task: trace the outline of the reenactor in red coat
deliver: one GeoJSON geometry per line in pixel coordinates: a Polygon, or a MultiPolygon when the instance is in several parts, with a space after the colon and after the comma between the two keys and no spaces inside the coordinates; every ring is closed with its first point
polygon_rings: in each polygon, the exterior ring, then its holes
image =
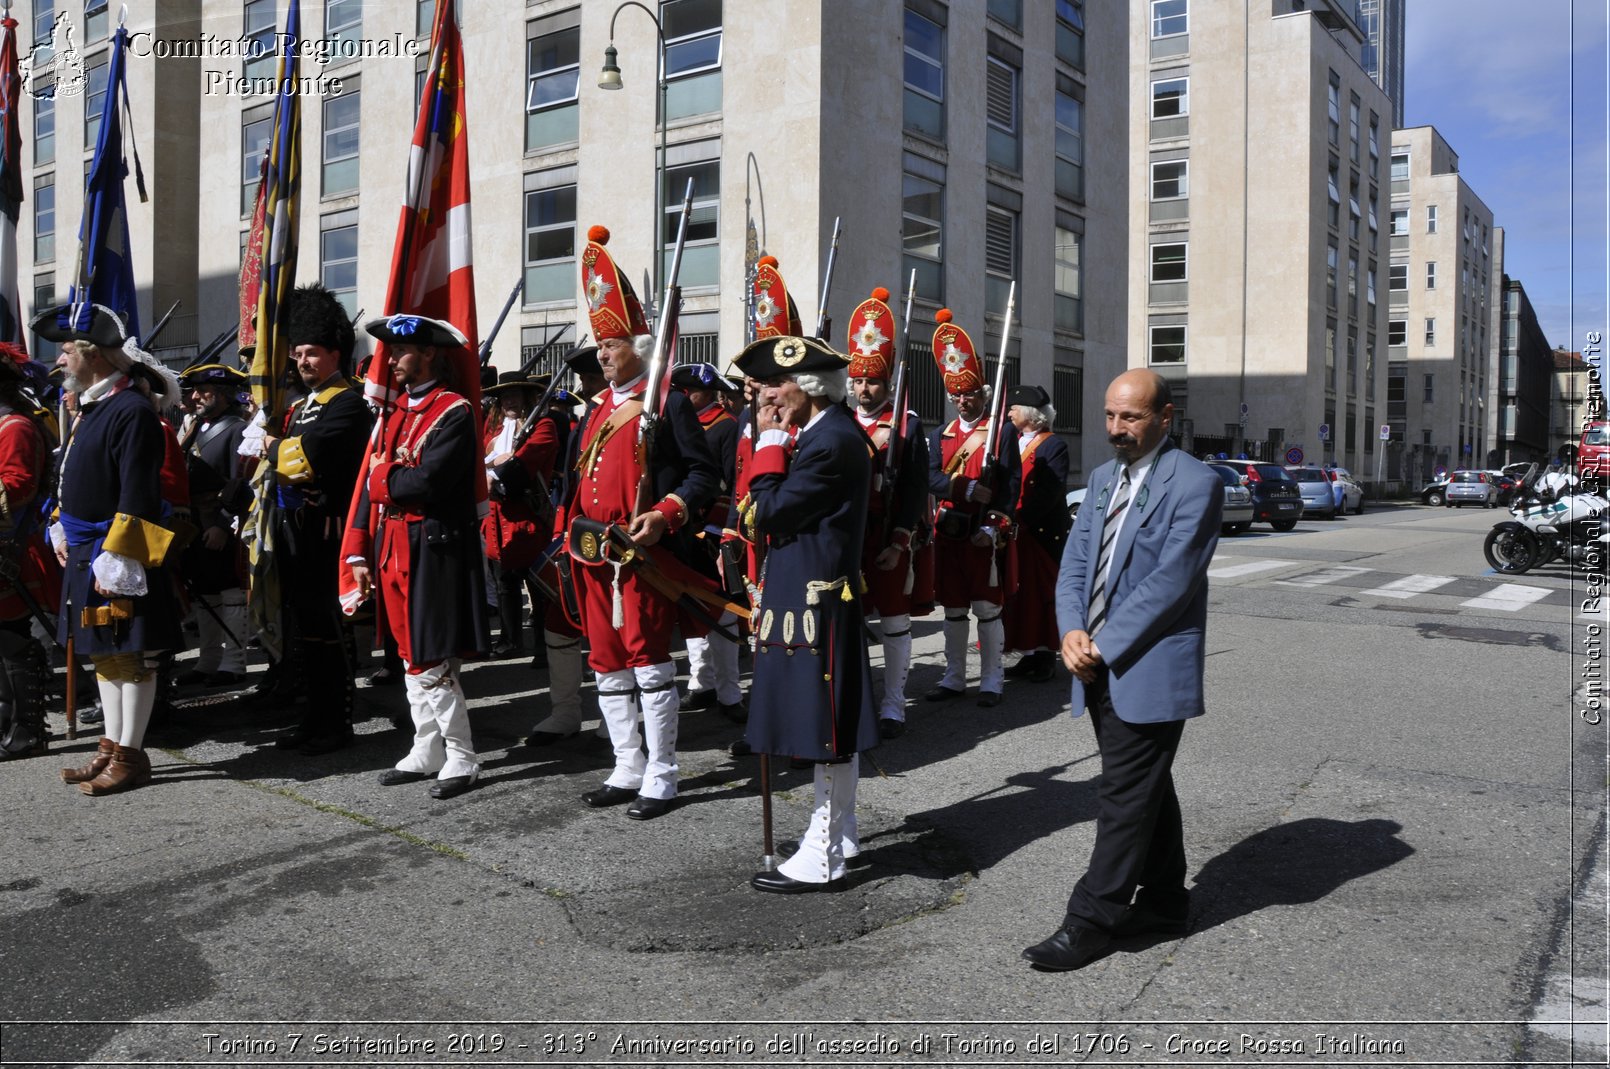
{"type": "Polygon", "coordinates": [[[1005,675],[1041,682],[1053,679],[1056,654],[1061,645],[1056,617],[1055,592],[1062,552],[1072,523],[1064,498],[1070,459],[1067,446],[1052,430],[1056,411],[1047,392],[1039,386],[1020,386],[1009,394],[1009,417],[1016,431],[1022,468],[1021,486],[1016,513],[1019,590],[1007,603],[1005,615],[1005,650],[1023,652],[1023,657],[1005,675]]]}
{"type": "Polygon", "coordinates": [[[1018,438],[1009,426],[1001,430],[998,458],[987,458],[990,394],[970,336],[952,321],[949,309],[939,309],[932,348],[957,418],[933,432],[929,443],[930,489],[940,505],[936,517],[936,592],[946,616],[944,627],[946,670],[938,686],[924,695],[930,702],[958,698],[966,691],[969,611],[978,622],[981,669],[978,706],[998,706],[1004,689],[1002,609],[1016,585],[1011,511],[1017,499],[1019,478],[1018,438]],[[986,463],[993,461],[993,479],[986,479],[986,463]]]}
{"type": "MultiPolygon", "coordinates": [[[[884,660],[883,689],[878,725],[882,738],[895,738],[904,733],[907,680],[911,661],[911,621],[920,575],[923,587],[931,587],[933,563],[932,542],[919,536],[928,532],[928,445],[919,417],[913,412],[904,412],[899,429],[899,454],[891,464],[890,451],[896,437],[896,415],[889,389],[893,373],[895,324],[886,289],[880,286],[853,312],[846,335],[850,346],[849,389],[858,423],[876,447],[861,567],[867,589],[865,605],[880,616],[884,660]]],[[[915,606],[915,615],[926,614],[929,606],[915,606]]]]}

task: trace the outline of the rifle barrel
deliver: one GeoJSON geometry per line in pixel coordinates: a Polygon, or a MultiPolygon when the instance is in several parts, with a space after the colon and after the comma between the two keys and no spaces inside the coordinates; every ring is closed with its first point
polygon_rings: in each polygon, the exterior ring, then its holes
{"type": "Polygon", "coordinates": [[[841,218],[836,216],[823,281],[818,308],[818,316],[815,327],[814,336],[825,339],[825,333],[828,322],[828,314],[827,309],[841,235],[841,218]]]}

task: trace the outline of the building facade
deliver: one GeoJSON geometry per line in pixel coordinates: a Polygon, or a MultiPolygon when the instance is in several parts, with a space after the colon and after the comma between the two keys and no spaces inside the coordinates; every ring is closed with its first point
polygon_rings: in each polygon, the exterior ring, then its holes
{"type": "Polygon", "coordinates": [[[1488,391],[1497,362],[1503,273],[1501,234],[1494,230],[1492,213],[1458,173],[1458,157],[1432,126],[1395,131],[1392,136],[1389,232],[1391,239],[1387,286],[1390,315],[1387,336],[1391,440],[1387,461],[1392,476],[1416,483],[1441,468],[1485,467],[1493,442],[1488,391]]]}
{"type": "MultiPolygon", "coordinates": [[[[848,7],[826,0],[766,0],[763,18],[729,0],[661,0],[657,25],[638,7],[573,0],[529,0],[522,4],[462,3],[479,321],[487,329],[513,286],[521,295],[494,346],[494,362],[505,370],[584,329],[577,258],[592,224],[610,228],[610,249],[636,282],[673,238],[683,190],[693,180],[693,209],[682,273],[681,358],[725,363],[745,342],[747,273],[759,253],[775,255],[810,331],[835,218],[843,228],[828,308],[833,339],[842,346],[850,311],[880,284],[902,302],[912,269],[918,275],[912,325],[916,406],[930,422],[948,414],[927,345],[938,307],[948,306],[995,362],[1008,283],[1018,283],[1009,377],[1046,386],[1083,472],[1106,457],[1100,387],[1125,364],[1126,275],[1084,266],[1119,262],[1127,253],[1127,8],[1117,0],[926,0],[848,7]],[[597,86],[607,44],[617,48],[622,91],[597,86]],[[656,76],[664,30],[665,122],[657,122],[656,76]]],[[[381,314],[416,110],[427,63],[434,0],[303,0],[303,36],[323,41],[300,72],[321,82],[304,101],[299,281],[323,280],[357,313],[381,314]]],[[[192,341],[226,330],[236,318],[238,270],[273,104],[252,79],[273,78],[276,59],[228,53],[175,59],[160,46],[131,50],[129,70],[136,143],[166,207],[130,204],[133,243],[142,251],[142,301],[154,308],[183,297],[192,341]]],[[[159,0],[138,26],[150,42],[255,41],[268,49],[285,21],[286,0],[159,0]]],[[[70,236],[35,256],[34,304],[65,295],[76,247],[70,236]]],[[[74,113],[54,133],[75,164],[83,120],[74,113]]],[[[57,215],[76,220],[81,187],[56,197],[57,215]]],[[[24,242],[55,233],[25,218],[24,242]]],[[[83,21],[82,0],[65,0],[69,23],[83,21]]],[[[61,171],[34,161],[35,182],[61,171]]],[[[105,40],[106,26],[92,24],[85,39],[105,40]]]]}
{"type": "Polygon", "coordinates": [[[1154,0],[1131,8],[1130,363],[1164,373],[1174,385],[1181,440],[1189,450],[1338,463],[1371,480],[1377,468],[1376,427],[1386,408],[1384,271],[1389,257],[1384,230],[1392,103],[1361,65],[1362,34],[1351,2],[1222,4],[1193,0],[1154,0]]]}
{"type": "Polygon", "coordinates": [[[1549,411],[1549,425],[1550,459],[1574,458],[1585,424],[1590,421],[1605,419],[1606,405],[1602,384],[1579,352],[1554,349],[1552,353],[1553,371],[1549,411]]]}
{"type": "MultiPolygon", "coordinates": [[[[1490,439],[1493,443],[1487,466],[1492,468],[1525,461],[1546,461],[1551,453],[1549,437],[1549,406],[1554,362],[1552,353],[1521,281],[1505,275],[1503,280],[1497,369],[1489,384],[1490,439]]],[[[1502,250],[1504,229],[1496,229],[1498,248],[1502,250]]]]}
{"type": "Polygon", "coordinates": [[[1394,129],[1404,126],[1405,55],[1405,25],[1407,0],[1358,0],[1358,21],[1364,36],[1361,58],[1362,66],[1385,91],[1393,103],[1392,124],[1394,129]]]}

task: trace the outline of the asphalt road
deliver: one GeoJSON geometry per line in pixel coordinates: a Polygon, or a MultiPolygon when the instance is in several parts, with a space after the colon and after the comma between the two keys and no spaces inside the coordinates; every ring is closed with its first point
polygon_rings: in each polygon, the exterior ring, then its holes
{"type": "MultiPolygon", "coordinates": [[[[52,756],[0,767],[5,867],[0,873],[0,1063],[387,1064],[1159,1064],[1605,1064],[1605,727],[1582,719],[1604,665],[1582,611],[1583,579],[1557,567],[1511,580],[1487,574],[1480,538],[1500,513],[1403,507],[1223,540],[1212,571],[1206,717],[1188,725],[1176,771],[1191,867],[1194,927],[1186,937],[1134,941],[1077,974],[1038,974],[1018,954],[1052,931],[1091,847],[1096,759],[1088,723],[1068,718],[1065,682],[1012,685],[1001,708],[913,702],[908,733],[865,758],[858,816],[869,863],[844,894],[777,898],[747,888],[761,855],[757,761],[726,756],[735,729],[712,712],[683,715],[682,804],[648,824],[578,803],[608,767],[607,747],[587,735],[543,752],[516,745],[544,711],[546,675],[520,661],[475,667],[466,675],[486,777],[475,791],[446,803],[374,781],[407,747],[385,718],[403,708],[400,690],[363,690],[360,746],[318,759],[278,753],[270,741],[292,712],[253,717],[228,698],[193,704],[154,757],[156,783],[126,795],[91,800],[57,781],[56,768],[92,750],[94,737],[54,744],[52,756]]],[[[798,836],[810,798],[809,773],[782,770],[775,795],[779,839],[798,836]]],[[[937,616],[919,622],[910,692],[920,696],[941,674],[937,616]]]]}

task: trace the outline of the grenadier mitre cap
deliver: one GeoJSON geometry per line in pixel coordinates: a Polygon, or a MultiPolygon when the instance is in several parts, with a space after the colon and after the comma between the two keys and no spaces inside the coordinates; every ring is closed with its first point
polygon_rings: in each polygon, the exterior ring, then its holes
{"type": "Polygon", "coordinates": [[[887,303],[890,293],[885,287],[876,287],[871,296],[856,308],[851,318],[848,337],[850,349],[849,378],[890,379],[893,360],[895,330],[892,311],[887,303]]]}
{"type": "Polygon", "coordinates": [[[759,339],[747,346],[734,362],[739,371],[747,377],[759,380],[773,380],[798,374],[845,370],[848,358],[834,350],[818,339],[793,336],[782,336],[759,339]]]}
{"type": "Polygon", "coordinates": [[[934,333],[932,346],[934,357],[941,373],[947,394],[968,393],[981,388],[984,382],[983,371],[972,342],[966,331],[952,322],[953,316],[949,308],[941,308],[936,314],[937,327],[934,333]]]}
{"type": "Polygon", "coordinates": [[[784,336],[801,336],[804,332],[796,306],[777,268],[778,264],[776,257],[768,255],[759,259],[753,286],[756,340],[784,336]]]}
{"type": "Polygon", "coordinates": [[[642,307],[631,286],[605,247],[611,235],[606,227],[595,225],[588,230],[588,241],[581,259],[581,271],[593,339],[598,342],[613,339],[627,339],[650,333],[642,307]]]}

